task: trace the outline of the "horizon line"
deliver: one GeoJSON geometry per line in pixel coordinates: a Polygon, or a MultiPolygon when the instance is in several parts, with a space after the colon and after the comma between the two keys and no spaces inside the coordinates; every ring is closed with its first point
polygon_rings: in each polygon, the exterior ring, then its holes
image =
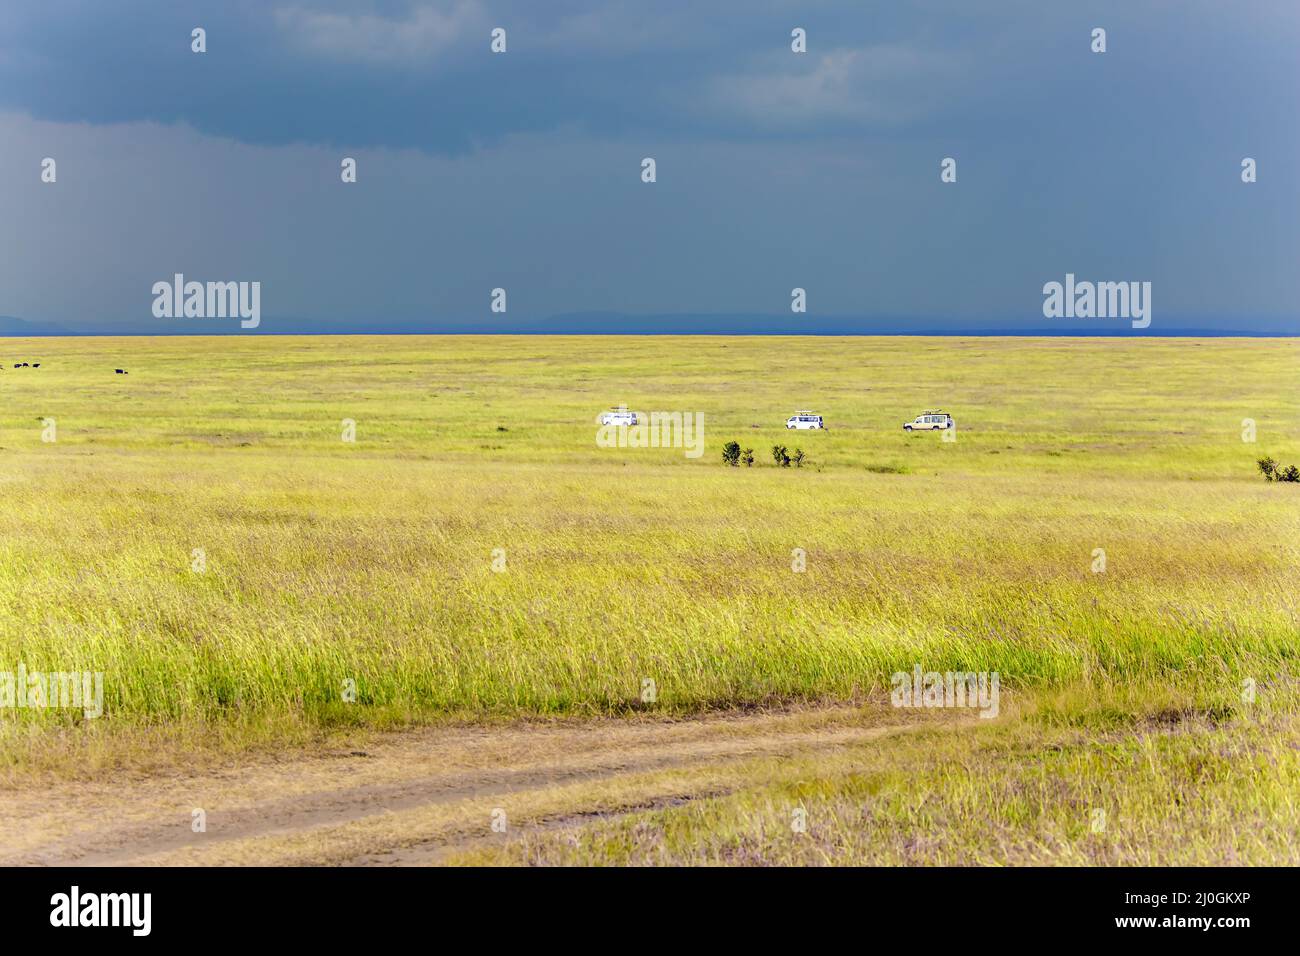
{"type": "Polygon", "coordinates": [[[614,331],[608,332],[545,330],[437,330],[429,331],[413,330],[379,331],[326,330],[314,332],[211,331],[207,332],[71,332],[18,334],[0,333],[0,339],[144,338],[315,337],[367,337],[429,336],[456,337],[486,336],[607,338],[612,337],[680,337],[684,338],[759,337],[903,337],[972,338],[1119,338],[1132,339],[1155,338],[1225,338],[1280,339],[1300,338],[1300,332],[1260,332],[1240,330],[1213,330],[1175,329],[1161,332],[1097,331],[1074,330],[1050,331],[1029,329],[977,331],[963,330],[889,330],[867,331],[828,330],[776,331],[614,331]]]}

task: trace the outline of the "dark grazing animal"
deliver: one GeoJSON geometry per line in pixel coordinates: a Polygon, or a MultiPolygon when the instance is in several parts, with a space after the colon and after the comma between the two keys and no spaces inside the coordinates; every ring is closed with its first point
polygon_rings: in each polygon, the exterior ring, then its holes
{"type": "Polygon", "coordinates": [[[40,363],[33,363],[32,366],[34,368],[38,368],[40,367],[40,363]]]}
{"type": "Polygon", "coordinates": [[[114,370],[116,374],[128,374],[124,369],[118,368],[114,370]]]}

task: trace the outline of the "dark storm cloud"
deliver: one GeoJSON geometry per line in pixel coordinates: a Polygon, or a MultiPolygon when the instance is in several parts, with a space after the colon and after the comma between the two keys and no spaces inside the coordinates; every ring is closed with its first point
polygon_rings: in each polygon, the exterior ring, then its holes
{"type": "Polygon", "coordinates": [[[512,319],[584,310],[642,313],[788,313],[789,288],[807,286],[812,315],[890,316],[891,327],[953,327],[953,318],[1005,328],[1036,319],[1042,284],[1072,271],[1091,278],[1153,281],[1158,312],[1294,325],[1297,252],[1300,7],[1288,2],[1070,3],[933,1],[912,3],[642,2],[74,2],[49,0],[0,6],[0,205],[8,226],[0,270],[0,313],[74,325],[135,322],[148,309],[147,286],[180,270],[265,280],[269,329],[278,313],[329,328],[380,320],[406,325],[482,317],[490,287],[510,286],[512,319]],[[340,156],[358,156],[362,177],[352,193],[337,180],[340,156]],[[59,156],[60,184],[43,188],[34,173],[42,156],[59,156]],[[1245,188],[1236,173],[1244,155],[1258,158],[1261,181],[1245,188]],[[661,180],[642,188],[638,162],[656,155],[661,180]],[[938,183],[939,159],[958,157],[960,182],[938,183]],[[807,28],[809,53],[797,57],[789,48],[792,27],[807,28]],[[509,54],[490,54],[490,30],[507,29],[509,54]],[[1108,52],[1088,51],[1093,26],[1108,29],[1108,52]],[[208,53],[190,53],[190,29],[206,28],[208,53]]]}

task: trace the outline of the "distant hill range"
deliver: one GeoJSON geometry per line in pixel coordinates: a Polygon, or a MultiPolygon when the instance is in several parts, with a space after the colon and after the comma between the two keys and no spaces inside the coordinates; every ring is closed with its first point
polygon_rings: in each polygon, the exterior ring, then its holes
{"type": "Polygon", "coordinates": [[[556,334],[620,333],[624,334],[871,335],[1000,336],[1066,336],[1083,337],[1116,336],[1292,336],[1300,334],[1300,322],[1295,319],[1255,319],[1244,321],[1182,320],[1171,317],[1144,330],[1133,330],[1127,320],[1095,320],[1093,324],[1070,327],[1040,325],[1043,320],[1018,322],[1003,317],[988,319],[900,316],[896,317],[777,314],[681,314],[637,315],[613,312],[562,313],[538,321],[517,323],[510,331],[556,334]]]}
{"type": "Polygon", "coordinates": [[[65,336],[78,334],[68,329],[53,323],[44,323],[30,322],[11,316],[0,316],[0,337],[28,337],[51,336],[65,336]]]}
{"type": "Polygon", "coordinates": [[[1135,337],[1300,336],[1300,319],[1285,317],[1237,319],[1157,317],[1149,329],[1133,330],[1127,320],[1099,320],[1067,327],[1044,325],[1042,319],[846,316],[802,314],[710,313],[635,314],[610,311],[559,313],[543,318],[519,318],[499,313],[470,318],[314,319],[309,317],[265,315],[257,332],[242,331],[235,320],[160,320],[103,322],[71,329],[52,323],[33,322],[9,316],[0,316],[0,337],[109,335],[342,334],[526,334],[581,335],[604,334],[643,335],[869,335],[1135,337]]]}

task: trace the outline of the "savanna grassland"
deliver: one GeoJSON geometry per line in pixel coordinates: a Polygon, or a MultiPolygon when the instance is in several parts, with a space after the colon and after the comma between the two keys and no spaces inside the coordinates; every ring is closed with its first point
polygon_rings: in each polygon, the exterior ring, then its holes
{"type": "Polygon", "coordinates": [[[90,721],[69,710],[0,712],[1,771],[13,785],[32,774],[96,778],[124,768],[139,773],[196,755],[311,747],[323,734],[541,718],[646,721],[708,713],[831,706],[887,707],[891,673],[913,669],[999,672],[1004,713],[787,763],[732,768],[725,794],[715,779],[692,801],[602,822],[580,851],[559,832],[465,853],[466,862],[1297,862],[1300,774],[1296,753],[1300,485],[1263,482],[1256,458],[1300,463],[1300,341],[1275,339],[1102,339],[231,336],[4,340],[0,347],[0,670],[103,671],[105,716],[90,721]],[[622,402],[637,411],[703,412],[706,452],[693,460],[680,449],[597,447],[596,414],[622,402]],[[901,423],[932,407],[953,414],[958,440],[902,432],[901,423]],[[1084,819],[1103,793],[1122,808],[1101,842],[1084,819]],[[826,433],[786,431],[783,420],[806,407],[826,417],[826,433]],[[755,450],[754,467],[725,468],[720,450],[730,439],[755,450]],[[776,468],[768,450],[777,443],[808,453],[804,468],[776,468]],[[809,807],[808,834],[775,823],[792,800],[809,807]],[[806,552],[806,572],[792,571],[793,549],[806,552]]]}

